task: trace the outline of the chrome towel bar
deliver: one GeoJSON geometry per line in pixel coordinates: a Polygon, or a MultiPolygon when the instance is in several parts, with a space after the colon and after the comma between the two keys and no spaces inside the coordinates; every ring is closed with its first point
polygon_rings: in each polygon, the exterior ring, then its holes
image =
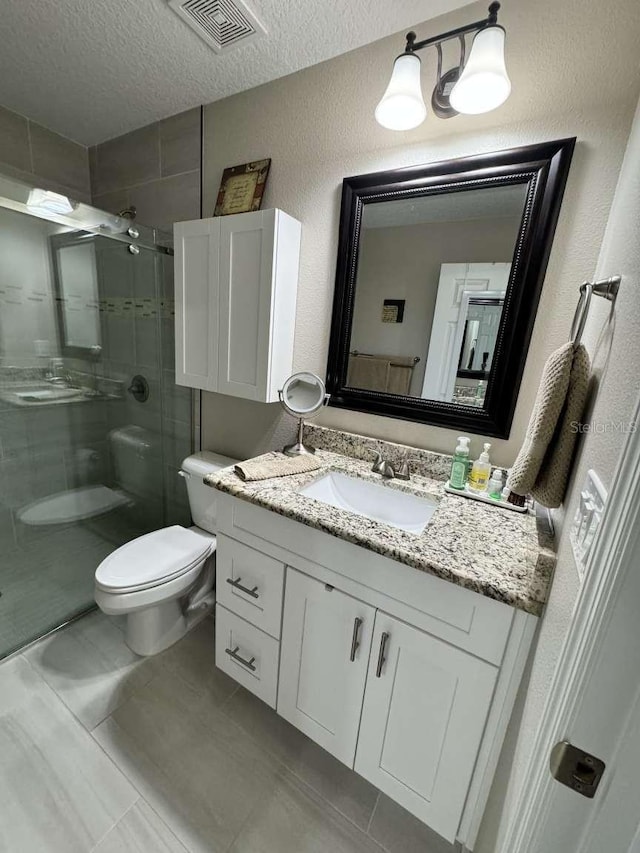
{"type": "Polygon", "coordinates": [[[592,296],[600,296],[611,302],[615,302],[621,280],[621,276],[614,276],[594,282],[584,282],[580,287],[580,296],[571,326],[570,339],[576,346],[580,341],[584,330],[592,296]]]}

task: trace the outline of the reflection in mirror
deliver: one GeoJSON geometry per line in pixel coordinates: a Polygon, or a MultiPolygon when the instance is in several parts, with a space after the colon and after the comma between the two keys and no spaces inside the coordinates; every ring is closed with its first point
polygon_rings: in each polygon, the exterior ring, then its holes
{"type": "Polygon", "coordinates": [[[461,338],[460,352],[453,391],[453,401],[465,405],[482,406],[491,369],[504,301],[504,291],[488,291],[476,293],[464,291],[453,352],[458,351],[458,344],[461,338]]]}
{"type": "Polygon", "coordinates": [[[60,329],[61,348],[65,354],[82,357],[88,354],[99,355],[101,343],[98,283],[95,243],[95,238],[87,233],[71,232],[52,236],[51,242],[54,264],[54,277],[60,329]]]}
{"type": "Polygon", "coordinates": [[[520,183],[364,204],[347,377],[349,387],[469,406],[483,407],[515,247],[519,236],[528,187],[526,183],[520,183]]]}

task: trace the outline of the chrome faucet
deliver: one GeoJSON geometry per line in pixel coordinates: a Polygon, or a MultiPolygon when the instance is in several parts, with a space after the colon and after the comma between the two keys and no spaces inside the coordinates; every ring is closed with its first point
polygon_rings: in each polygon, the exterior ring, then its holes
{"type": "Polygon", "coordinates": [[[395,478],[396,474],[392,465],[386,460],[382,456],[379,452],[375,452],[375,458],[371,469],[373,473],[377,473],[386,478],[395,478]]]}
{"type": "Polygon", "coordinates": [[[379,452],[375,452],[375,457],[371,471],[381,475],[382,477],[391,479],[393,478],[406,481],[410,481],[410,463],[415,460],[409,457],[408,451],[405,451],[399,467],[396,471],[391,463],[384,459],[379,452]]]}
{"type": "Polygon", "coordinates": [[[62,385],[71,387],[73,383],[71,373],[65,368],[63,358],[51,358],[49,362],[49,368],[45,375],[47,381],[54,385],[62,385]]]}

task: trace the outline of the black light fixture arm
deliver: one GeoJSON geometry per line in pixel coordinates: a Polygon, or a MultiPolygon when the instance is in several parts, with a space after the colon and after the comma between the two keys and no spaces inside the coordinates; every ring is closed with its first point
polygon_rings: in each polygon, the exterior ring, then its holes
{"type": "Polygon", "coordinates": [[[451,39],[463,36],[469,33],[480,31],[486,27],[497,25],[497,18],[500,4],[497,0],[489,5],[487,18],[449,31],[434,37],[416,42],[416,32],[410,31],[406,36],[406,40],[405,53],[412,53],[432,45],[438,45],[451,39]]]}

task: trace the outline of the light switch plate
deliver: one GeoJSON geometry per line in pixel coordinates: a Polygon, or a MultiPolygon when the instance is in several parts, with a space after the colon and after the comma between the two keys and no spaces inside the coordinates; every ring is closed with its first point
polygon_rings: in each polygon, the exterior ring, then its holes
{"type": "Polygon", "coordinates": [[[607,492],[596,472],[589,468],[580,495],[577,508],[571,525],[570,538],[579,575],[583,577],[593,548],[593,544],[600,526],[604,509],[607,499],[607,492]]]}

